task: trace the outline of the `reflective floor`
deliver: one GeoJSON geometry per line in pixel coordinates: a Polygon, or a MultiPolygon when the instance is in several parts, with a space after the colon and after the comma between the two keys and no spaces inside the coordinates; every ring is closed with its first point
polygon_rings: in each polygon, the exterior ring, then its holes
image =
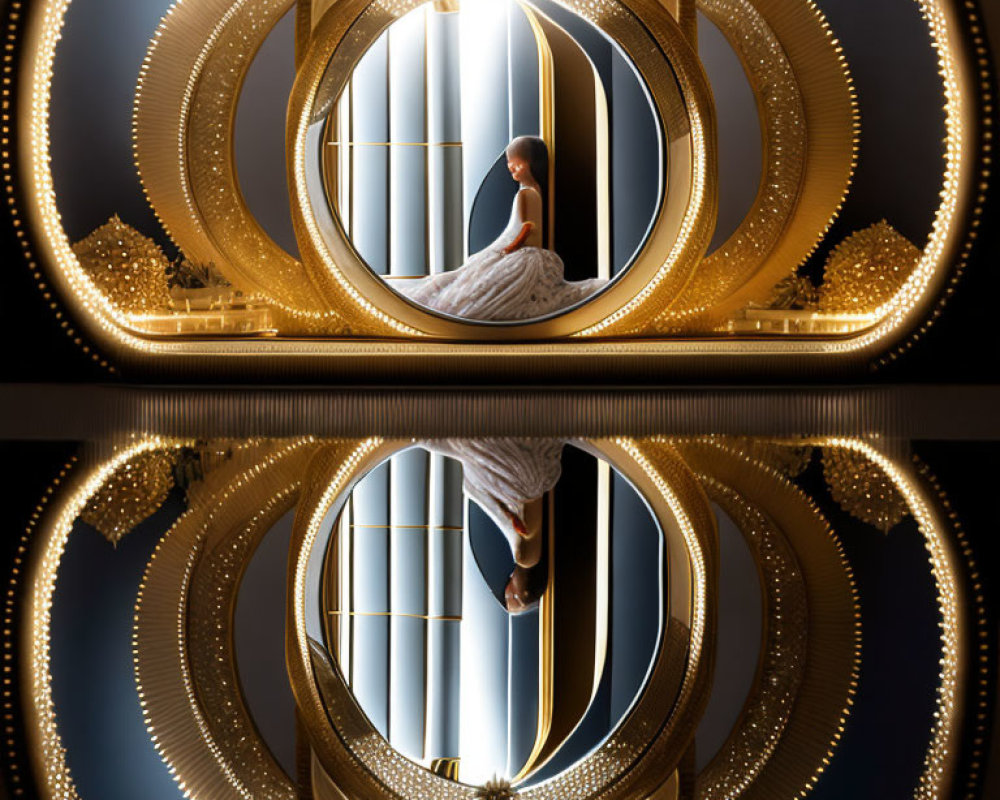
{"type": "Polygon", "coordinates": [[[999,391],[923,388],[577,393],[204,392],[19,386],[0,401],[0,434],[7,463],[9,590],[5,597],[3,778],[13,796],[100,798],[650,798],[987,798],[1000,796],[994,717],[997,708],[996,481],[1000,457],[999,391]]]}

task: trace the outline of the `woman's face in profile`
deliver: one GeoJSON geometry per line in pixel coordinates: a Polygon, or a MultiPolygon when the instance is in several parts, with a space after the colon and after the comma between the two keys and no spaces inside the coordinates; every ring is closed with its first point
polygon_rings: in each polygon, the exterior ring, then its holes
{"type": "Polygon", "coordinates": [[[507,167],[513,179],[519,183],[531,176],[530,169],[527,161],[521,156],[507,152],[507,167]]]}
{"type": "Polygon", "coordinates": [[[528,569],[518,566],[511,575],[505,588],[505,604],[508,612],[512,614],[518,614],[529,610],[538,604],[538,598],[529,590],[528,569]]]}

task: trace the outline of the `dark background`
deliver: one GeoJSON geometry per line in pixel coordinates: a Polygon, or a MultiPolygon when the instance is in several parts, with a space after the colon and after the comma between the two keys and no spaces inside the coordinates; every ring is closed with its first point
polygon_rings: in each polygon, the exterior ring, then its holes
{"type": "MultiPolygon", "coordinates": [[[[940,183],[942,112],[933,57],[916,4],[910,1],[828,0],[820,4],[843,45],[858,89],[862,127],[858,166],[851,194],[827,241],[803,269],[817,279],[830,246],[849,233],[884,218],[919,246],[925,242],[940,183]]],[[[166,0],[123,4],[117,0],[76,0],[70,7],[56,65],[52,122],[53,164],[63,222],[72,239],[80,239],[115,213],[171,250],[144,199],[132,163],[129,130],[132,92],[147,42],[167,4],[166,0]]],[[[855,377],[863,381],[997,382],[1000,351],[992,311],[1000,284],[996,267],[1000,252],[996,229],[997,191],[990,190],[979,239],[957,290],[934,325],[903,358],[871,374],[861,371],[855,377]]],[[[237,124],[237,162],[248,203],[277,241],[292,249],[283,163],[284,100],[293,77],[291,20],[285,20],[266,44],[249,77],[237,124]]],[[[65,319],[59,322],[32,276],[5,214],[0,225],[0,251],[7,278],[0,306],[17,340],[7,351],[3,376],[6,381],[74,381],[119,380],[81,351],[61,325],[72,327],[72,317],[61,304],[65,319]]],[[[719,111],[721,186],[720,230],[727,230],[745,207],[759,168],[759,139],[752,104],[717,31],[702,20],[700,39],[703,57],[714,87],[719,111]]],[[[745,374],[739,379],[774,380],[774,376],[745,374]]],[[[671,382],[670,376],[651,375],[650,382],[671,382]]],[[[999,16],[994,4],[986,3],[988,16],[999,16]]],[[[126,375],[156,382],[159,375],[126,375]]]]}
{"type": "MultiPolygon", "coordinates": [[[[922,760],[936,686],[937,616],[924,550],[911,520],[905,520],[886,536],[842,513],[827,493],[816,461],[798,481],[814,498],[835,529],[855,574],[863,616],[862,676],[843,740],[812,795],[818,798],[909,796],[922,760]],[[912,668],[899,669],[909,658],[912,668]]],[[[160,511],[113,548],[86,525],[73,532],[67,556],[75,561],[58,584],[54,607],[53,686],[71,767],[83,797],[177,797],[179,793],[145,734],[135,701],[128,637],[135,594],[144,567],[160,535],[182,506],[175,492],[160,511]]],[[[240,660],[241,671],[249,664],[253,712],[283,762],[292,759],[288,736],[291,698],[286,684],[275,684],[283,669],[283,572],[289,525],[286,517],[267,538],[249,573],[254,608],[244,608],[243,592],[237,620],[237,636],[254,647],[254,658],[240,660]]],[[[913,450],[943,487],[969,539],[968,558],[983,568],[997,563],[999,517],[994,498],[1000,451],[997,441],[914,441],[913,450]]],[[[0,563],[13,564],[32,510],[67,461],[80,451],[79,441],[0,441],[0,453],[10,469],[0,495],[8,512],[8,535],[0,538],[0,563]]],[[[991,689],[981,723],[991,732],[995,716],[998,594],[995,580],[988,576],[980,589],[988,625],[985,643],[992,655],[985,681],[991,689]]],[[[723,629],[730,645],[739,641],[740,608],[722,597],[723,629]]],[[[968,774],[977,715],[964,719],[960,774],[968,774]]],[[[15,705],[15,744],[8,758],[25,766],[27,747],[15,705]]],[[[741,670],[719,663],[716,676],[739,678],[741,670]]],[[[997,780],[995,759],[987,759],[985,780],[997,780]]],[[[0,796],[12,777],[0,773],[0,796]]],[[[747,616],[750,627],[760,622],[753,608],[747,616]]],[[[741,588],[729,585],[723,592],[737,597],[741,588]]],[[[994,795],[978,789],[971,797],[987,799],[994,795]]],[[[971,700],[975,685],[965,686],[971,700]]]]}

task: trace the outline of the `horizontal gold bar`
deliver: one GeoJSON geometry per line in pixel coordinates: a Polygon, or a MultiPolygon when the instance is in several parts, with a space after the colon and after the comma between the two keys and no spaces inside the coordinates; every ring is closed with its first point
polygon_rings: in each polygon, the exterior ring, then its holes
{"type": "Polygon", "coordinates": [[[419,619],[431,621],[462,621],[462,616],[454,616],[440,615],[442,616],[413,614],[401,612],[346,612],[338,610],[331,610],[327,612],[332,615],[343,616],[399,617],[419,619]]]}
{"type": "Polygon", "coordinates": [[[434,530],[451,531],[463,531],[465,527],[459,526],[442,526],[420,525],[379,525],[357,524],[352,523],[349,527],[360,529],[397,530],[426,530],[430,529],[434,530]]]}
{"type": "Polygon", "coordinates": [[[327,142],[328,146],[345,146],[349,147],[356,146],[398,146],[421,147],[463,147],[463,142],[339,142],[335,141],[333,142],[327,142]]]}

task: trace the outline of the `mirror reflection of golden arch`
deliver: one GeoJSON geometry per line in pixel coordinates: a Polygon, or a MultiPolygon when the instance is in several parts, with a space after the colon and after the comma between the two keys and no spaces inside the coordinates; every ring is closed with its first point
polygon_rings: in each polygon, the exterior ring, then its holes
{"type": "MultiPolygon", "coordinates": [[[[626,719],[594,753],[551,780],[517,793],[523,800],[554,800],[569,797],[629,798],[650,795],[669,781],[691,739],[707,697],[715,617],[709,597],[716,561],[715,522],[699,484],[668,443],[622,439],[588,441],[589,446],[625,475],[649,503],[663,530],[676,529],[672,557],[684,556],[686,578],[670,588],[672,610],[657,660],[642,696],[626,719]]],[[[288,666],[299,710],[322,768],[346,797],[391,798],[426,796],[449,800],[468,800],[481,796],[479,788],[445,779],[403,757],[382,738],[367,719],[334,665],[327,659],[317,672],[314,648],[306,629],[306,576],[312,551],[327,525],[331,525],[359,477],[407,444],[376,439],[359,442],[350,453],[332,450],[316,455],[296,519],[291,549],[287,633],[288,666]]]]}
{"type": "MultiPolygon", "coordinates": [[[[124,465],[148,452],[196,445],[195,441],[147,437],[110,455],[89,453],[77,465],[69,464],[46,493],[24,535],[7,604],[5,647],[17,653],[18,680],[23,694],[25,735],[40,796],[49,800],[75,800],[78,796],[59,730],[52,688],[51,659],[51,612],[57,577],[74,522],[89,502],[124,465]]],[[[828,438],[794,440],[794,444],[837,448],[876,465],[899,491],[916,520],[929,555],[941,617],[941,679],[937,709],[925,758],[925,767],[914,795],[919,800],[942,800],[952,795],[962,716],[967,702],[960,688],[971,667],[967,660],[970,636],[964,616],[966,598],[961,584],[962,546],[950,538],[945,496],[910,464],[858,439],[828,438]]],[[[176,778],[193,788],[195,778],[204,778],[197,796],[234,796],[231,784],[210,774],[178,774],[176,778]]],[[[356,457],[359,440],[335,442],[319,441],[328,466],[356,457]]],[[[659,444],[645,440],[618,439],[615,443],[631,451],[635,447],[656,463],[656,448],[671,442],[676,446],[687,440],[667,440],[659,444]]],[[[160,619],[163,630],[175,635],[184,609],[177,606],[174,614],[160,619]]],[[[16,759],[19,746],[11,740],[9,759],[16,759]]],[[[224,752],[220,768],[233,769],[224,752]]],[[[202,699],[189,694],[185,702],[197,705],[202,699]]],[[[260,470],[248,469],[248,476],[260,476],[260,470]]],[[[262,510],[267,499],[263,491],[259,496],[262,510]]]]}
{"type": "Polygon", "coordinates": [[[798,446],[794,443],[760,441],[749,456],[746,441],[712,437],[676,440],[678,451],[703,483],[710,499],[734,519],[751,549],[769,540],[769,558],[756,557],[765,600],[762,653],[754,683],[738,722],[724,744],[698,776],[698,797],[703,799],[797,797],[817,782],[836,748],[853,701],[861,663],[861,623],[853,575],[839,540],[815,504],[782,472],[782,451],[798,446]]]}
{"type": "Polygon", "coordinates": [[[292,440],[269,440],[247,443],[233,461],[206,475],[197,499],[162,538],[146,567],[134,610],[133,651],[136,685],[143,700],[143,720],[161,758],[195,796],[215,795],[223,787],[226,795],[291,800],[299,796],[293,779],[286,775],[257,730],[243,694],[235,652],[235,611],[245,570],[258,545],[282,516],[295,507],[306,466],[322,444],[306,437],[292,440]]]}

